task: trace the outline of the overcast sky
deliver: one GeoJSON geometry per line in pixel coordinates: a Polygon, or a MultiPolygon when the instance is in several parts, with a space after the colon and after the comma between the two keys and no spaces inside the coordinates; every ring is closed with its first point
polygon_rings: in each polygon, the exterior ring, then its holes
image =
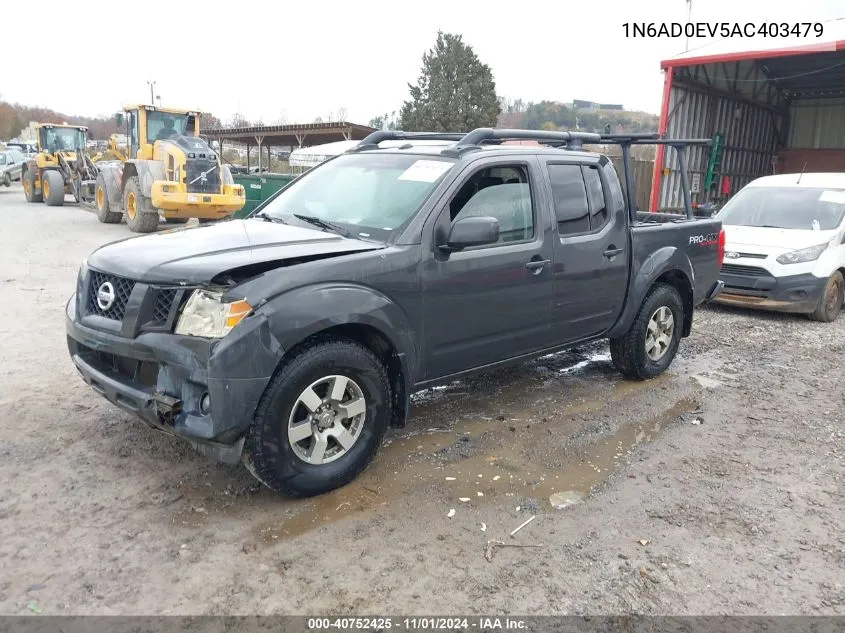
{"type": "MultiPolygon", "coordinates": [[[[148,79],[154,79],[163,105],[201,109],[227,120],[235,111],[269,124],[282,117],[289,122],[309,122],[344,108],[350,121],[364,123],[377,114],[398,110],[408,93],[407,84],[418,78],[422,54],[434,44],[437,29],[462,34],[483,61],[491,66],[500,95],[534,101],[583,99],[623,104],[628,109],[659,111],[662,82],[659,61],[684,51],[685,39],[625,39],[623,22],[685,22],[687,9],[686,0],[478,0],[425,0],[418,3],[374,0],[289,2],[145,0],[141,2],[38,0],[36,16],[28,12],[35,4],[11,0],[3,5],[2,41],[7,54],[0,72],[0,97],[6,100],[49,107],[69,114],[92,115],[113,113],[129,102],[149,102],[148,79]]],[[[692,0],[692,20],[706,22],[818,21],[845,16],[844,0],[807,0],[777,3],[765,0],[692,0]]],[[[691,48],[706,42],[692,40],[691,48]]],[[[737,47],[748,46],[737,38],[737,47]]]]}

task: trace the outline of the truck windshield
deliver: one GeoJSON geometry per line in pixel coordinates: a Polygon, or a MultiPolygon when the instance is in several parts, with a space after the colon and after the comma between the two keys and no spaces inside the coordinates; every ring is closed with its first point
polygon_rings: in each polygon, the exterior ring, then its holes
{"type": "Polygon", "coordinates": [[[78,149],[84,149],[86,144],[85,131],[75,128],[51,127],[46,127],[40,129],[40,138],[42,149],[49,153],[54,153],[58,151],[74,151],[78,149]]]}
{"type": "Polygon", "coordinates": [[[186,114],[178,114],[155,111],[149,111],[147,115],[147,142],[152,143],[158,140],[165,140],[177,135],[193,135],[193,130],[187,130],[189,116],[186,114]]]}
{"type": "Polygon", "coordinates": [[[746,187],[729,201],[718,215],[724,225],[732,225],[802,230],[832,230],[839,226],[845,213],[845,190],[802,187],[761,187],[746,187]]]}
{"type": "Polygon", "coordinates": [[[340,225],[356,236],[385,240],[411,218],[454,164],[453,160],[434,157],[375,152],[342,155],[311,170],[292,183],[262,209],[261,214],[286,221],[296,215],[307,216],[340,225]]]}

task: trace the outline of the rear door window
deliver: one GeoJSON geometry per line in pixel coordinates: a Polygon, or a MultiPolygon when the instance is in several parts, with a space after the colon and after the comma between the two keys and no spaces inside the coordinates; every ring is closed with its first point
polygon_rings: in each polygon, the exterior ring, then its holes
{"type": "Polygon", "coordinates": [[[589,209],[586,188],[580,165],[572,164],[549,164],[548,170],[553,196],[559,235],[572,235],[586,233],[590,231],[589,209]]]}

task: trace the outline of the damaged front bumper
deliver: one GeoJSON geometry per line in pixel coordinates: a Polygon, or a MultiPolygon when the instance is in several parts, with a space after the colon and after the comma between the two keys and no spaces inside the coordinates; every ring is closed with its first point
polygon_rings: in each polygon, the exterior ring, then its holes
{"type": "Polygon", "coordinates": [[[76,294],[67,303],[66,314],[67,342],[72,361],[86,383],[112,403],[138,416],[150,426],[188,440],[203,454],[218,461],[235,464],[240,458],[245,431],[250,427],[259,401],[282,355],[282,350],[270,332],[266,318],[258,315],[245,320],[222,340],[178,335],[167,332],[144,332],[131,339],[84,325],[76,315],[76,294]]]}

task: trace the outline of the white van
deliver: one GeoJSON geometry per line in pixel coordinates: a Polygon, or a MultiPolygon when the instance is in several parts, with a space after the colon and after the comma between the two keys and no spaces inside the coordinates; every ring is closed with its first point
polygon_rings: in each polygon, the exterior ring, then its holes
{"type": "Polygon", "coordinates": [[[725,285],[724,291],[714,300],[719,303],[795,313],[805,313],[815,320],[830,322],[837,318],[845,297],[845,173],[808,173],[768,176],[752,181],[733,197],[716,216],[722,222],[726,237],[725,257],[720,276],[725,285]]]}

